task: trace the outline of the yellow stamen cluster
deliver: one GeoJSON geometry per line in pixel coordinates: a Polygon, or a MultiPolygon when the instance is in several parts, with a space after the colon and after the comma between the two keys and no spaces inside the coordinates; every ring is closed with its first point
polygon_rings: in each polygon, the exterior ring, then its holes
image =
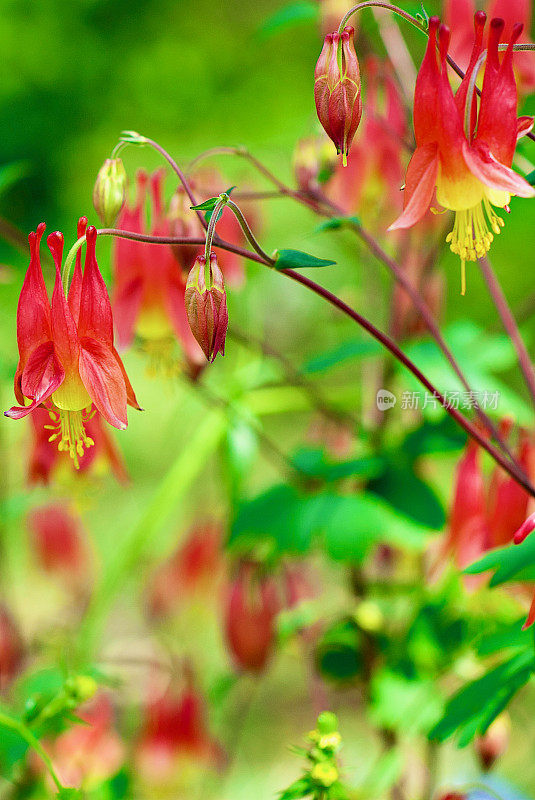
{"type": "Polygon", "coordinates": [[[461,294],[465,294],[466,287],[465,268],[465,261],[475,261],[486,254],[489,250],[495,234],[499,234],[504,224],[503,219],[496,214],[487,198],[472,208],[456,211],[455,216],[454,229],[446,236],[446,241],[450,243],[450,250],[461,257],[461,294]]]}
{"type": "Polygon", "coordinates": [[[85,411],[79,411],[59,410],[55,411],[50,411],[49,414],[53,424],[45,426],[46,429],[54,431],[47,441],[52,442],[59,439],[58,448],[59,452],[68,452],[77,470],[79,467],[79,460],[84,454],[84,449],[94,445],[93,439],[86,434],[84,422],[94,414],[94,411],[88,415],[85,411]]]}
{"type": "Polygon", "coordinates": [[[166,379],[175,378],[181,373],[180,365],[176,356],[175,340],[171,337],[165,337],[163,338],[150,338],[140,340],[140,349],[147,360],[147,364],[146,371],[148,376],[152,378],[164,378],[166,379]]]}

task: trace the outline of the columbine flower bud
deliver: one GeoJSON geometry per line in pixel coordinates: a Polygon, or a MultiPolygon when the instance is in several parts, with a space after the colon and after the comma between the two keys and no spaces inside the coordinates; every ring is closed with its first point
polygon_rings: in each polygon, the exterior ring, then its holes
{"type": "Polygon", "coordinates": [[[204,256],[197,257],[187,279],[185,295],[185,304],[189,325],[194,336],[209,361],[213,362],[219,352],[224,355],[225,340],[228,323],[228,314],[223,276],[217,262],[216,256],[213,252],[210,257],[210,264],[209,289],[206,284],[205,273],[206,260],[204,256]]]}
{"type": "Polygon", "coordinates": [[[362,115],[362,106],[360,72],[353,42],[354,27],[348,25],[341,35],[337,33],[328,34],[325,38],[323,47],[315,69],[315,100],[318,117],[324,129],[335,145],[338,153],[342,153],[344,166],[347,161],[347,155],[362,115]]]}
{"type": "Polygon", "coordinates": [[[123,163],[120,158],[106,160],[98,173],[93,192],[93,204],[103,224],[108,227],[112,227],[125,202],[127,177],[123,163]]]}

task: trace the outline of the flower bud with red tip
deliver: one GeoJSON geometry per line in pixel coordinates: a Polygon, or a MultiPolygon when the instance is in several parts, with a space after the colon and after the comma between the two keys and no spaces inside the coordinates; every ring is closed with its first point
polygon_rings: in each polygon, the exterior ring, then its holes
{"type": "Polygon", "coordinates": [[[209,272],[209,287],[206,283],[206,261],[204,256],[197,257],[188,277],[185,294],[185,304],[188,321],[192,332],[208,360],[212,363],[219,352],[224,355],[225,340],[228,326],[228,314],[223,276],[218,266],[215,253],[211,253],[209,272]]]}
{"type": "Polygon", "coordinates": [[[107,227],[113,226],[125,202],[127,178],[123,162],[120,158],[106,160],[98,173],[93,192],[93,205],[103,224],[107,227]]]}
{"type": "Polygon", "coordinates": [[[24,657],[24,646],[20,633],[16,624],[10,613],[4,606],[0,606],[0,691],[4,691],[20,671],[24,657]]]}
{"type": "Polygon", "coordinates": [[[264,669],[272,653],[275,636],[275,619],[281,605],[275,583],[272,578],[259,575],[257,566],[252,563],[243,563],[240,567],[237,575],[230,588],[226,613],[225,627],[226,641],[236,666],[244,670],[260,672],[264,669]]]}
{"type": "Polygon", "coordinates": [[[337,33],[328,34],[325,38],[323,48],[315,68],[315,100],[318,117],[324,129],[335,145],[338,153],[342,153],[344,165],[347,160],[347,155],[362,115],[361,83],[359,66],[353,43],[354,28],[348,25],[341,34],[337,33]]]}
{"type": "Polygon", "coordinates": [[[509,716],[505,713],[498,716],[483,735],[476,738],[474,744],[477,757],[483,769],[486,771],[490,770],[495,763],[505,752],[509,744],[511,724],[509,716]]]}

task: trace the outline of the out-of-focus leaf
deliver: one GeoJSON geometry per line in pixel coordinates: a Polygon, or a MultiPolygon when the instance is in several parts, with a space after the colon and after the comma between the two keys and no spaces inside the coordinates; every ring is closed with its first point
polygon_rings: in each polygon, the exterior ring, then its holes
{"type": "Polygon", "coordinates": [[[358,216],[341,216],[339,217],[334,217],[318,225],[315,229],[317,233],[326,231],[339,229],[345,226],[349,226],[353,227],[356,226],[361,227],[361,222],[358,216]]]}
{"type": "Polygon", "coordinates": [[[362,671],[361,639],[362,634],[354,620],[342,620],[337,622],[325,632],[317,644],[315,656],[318,669],[325,678],[339,682],[354,680],[362,671]]]}
{"type": "Polygon", "coordinates": [[[298,800],[301,798],[306,796],[312,792],[313,786],[310,776],[306,775],[291,784],[288,788],[278,794],[279,800],[298,800]]]}
{"type": "Polygon", "coordinates": [[[350,340],[332,350],[313,358],[306,363],[303,368],[304,372],[309,374],[319,372],[323,372],[333,367],[339,366],[344,362],[350,360],[370,357],[380,355],[382,351],[381,345],[378,342],[370,340],[350,340]]]}
{"type": "Polygon", "coordinates": [[[403,465],[402,453],[398,453],[396,458],[391,458],[386,468],[379,477],[371,481],[369,488],[388,501],[391,505],[419,523],[437,530],[443,527],[445,523],[445,512],[433,490],[420,478],[416,475],[409,460],[403,465]]]}
{"type": "Polygon", "coordinates": [[[443,710],[443,703],[432,680],[411,679],[390,670],[385,669],[376,673],[372,681],[372,700],[371,715],[375,724],[382,728],[412,734],[428,733],[431,728],[441,717],[443,710]]]}
{"type": "Polygon", "coordinates": [[[448,414],[437,421],[426,420],[414,430],[409,432],[403,441],[402,450],[414,460],[419,457],[425,455],[440,454],[460,450],[466,443],[466,434],[448,414]]]}
{"type": "Polygon", "coordinates": [[[457,732],[460,746],[468,744],[476,734],[483,734],[493,721],[509,702],[512,697],[529,679],[535,667],[535,658],[532,645],[525,650],[516,654],[509,660],[494,668],[481,677],[464,687],[448,701],[444,715],[440,721],[429,734],[429,738],[444,741],[457,732]]]}
{"type": "Polygon", "coordinates": [[[359,795],[363,797],[381,797],[387,794],[400,778],[403,772],[405,761],[402,751],[399,747],[392,747],[386,753],[382,754],[366,777],[364,783],[359,789],[359,795]]]}
{"type": "Polygon", "coordinates": [[[260,34],[265,37],[281,32],[299,24],[317,21],[319,12],[319,8],[318,4],[309,0],[298,0],[282,7],[275,12],[264,21],[259,30],[260,34]]]}
{"type": "Polygon", "coordinates": [[[523,543],[493,550],[471,565],[463,571],[467,574],[478,574],[488,571],[493,571],[494,573],[490,581],[490,586],[496,586],[511,580],[527,579],[526,571],[535,567],[535,535],[530,535],[523,543]]]}
{"type": "Polygon", "coordinates": [[[334,260],[322,259],[301,251],[289,249],[276,250],[276,258],[274,266],[276,270],[328,267],[337,263],[334,260]]]}
{"type": "Polygon", "coordinates": [[[487,656],[494,653],[501,652],[507,649],[525,649],[529,647],[533,637],[533,632],[531,629],[523,630],[524,616],[511,623],[502,625],[495,631],[483,637],[479,642],[477,646],[478,655],[483,656],[487,656]]]}
{"type": "Polygon", "coordinates": [[[369,492],[347,495],[327,491],[314,495],[301,495],[293,488],[284,485],[275,487],[240,506],[231,530],[230,543],[234,544],[241,539],[250,544],[269,539],[279,552],[301,554],[307,552],[314,540],[323,543],[327,552],[333,560],[361,562],[373,546],[379,542],[389,543],[404,549],[420,549],[424,547],[430,530],[399,512],[378,496],[369,492]]]}
{"type": "Polygon", "coordinates": [[[352,476],[364,479],[375,477],[383,471],[385,462],[379,457],[371,456],[336,462],[329,460],[324,449],[314,448],[302,448],[293,456],[292,461],[296,468],[301,472],[312,478],[317,478],[327,482],[332,482],[352,476]]]}
{"type": "Polygon", "coordinates": [[[26,161],[14,161],[0,166],[0,195],[6,192],[13,185],[23,178],[27,176],[30,170],[30,164],[26,161]]]}

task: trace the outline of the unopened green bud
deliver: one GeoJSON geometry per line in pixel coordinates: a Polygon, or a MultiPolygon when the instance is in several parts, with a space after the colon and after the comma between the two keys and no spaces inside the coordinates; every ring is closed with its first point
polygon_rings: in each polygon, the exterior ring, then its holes
{"type": "Polygon", "coordinates": [[[315,764],[310,773],[313,780],[317,783],[324,787],[329,787],[338,780],[339,774],[335,765],[328,761],[315,764]]]}
{"type": "Polygon", "coordinates": [[[98,174],[93,191],[93,204],[103,224],[107,227],[112,227],[125,201],[127,177],[123,163],[120,158],[106,159],[98,174]]]}
{"type": "Polygon", "coordinates": [[[317,731],[323,736],[338,732],[338,718],[333,712],[325,711],[319,714],[317,721],[317,731]]]}
{"type": "Polygon", "coordinates": [[[80,675],[68,679],[65,683],[65,691],[69,698],[77,705],[81,704],[92,698],[96,693],[98,689],[98,684],[91,676],[85,675],[80,675]]]}

